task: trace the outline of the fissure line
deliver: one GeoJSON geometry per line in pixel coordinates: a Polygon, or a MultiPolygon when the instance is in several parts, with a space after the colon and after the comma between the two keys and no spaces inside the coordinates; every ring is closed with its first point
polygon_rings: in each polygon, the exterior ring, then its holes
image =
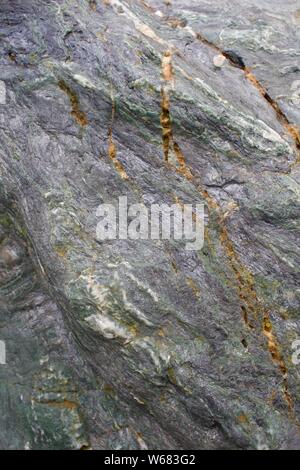
{"type": "Polygon", "coordinates": [[[284,126],[287,132],[292,138],[294,142],[297,152],[297,157],[294,163],[295,164],[300,162],[300,133],[296,126],[291,123],[276,101],[270,96],[267,90],[259,81],[256,77],[251,70],[251,68],[246,66],[241,58],[232,52],[223,50],[222,49],[206,39],[202,34],[196,32],[196,38],[203,43],[207,45],[215,50],[220,54],[226,57],[231,65],[240,69],[243,70],[246,79],[254,86],[273,109],[279,122],[284,126]]]}
{"type": "MultiPolygon", "coordinates": [[[[237,287],[240,300],[240,306],[243,320],[247,326],[252,329],[254,328],[253,320],[259,320],[262,324],[262,333],[266,337],[268,349],[274,363],[278,366],[283,382],[283,397],[287,404],[288,410],[291,417],[294,413],[293,408],[293,401],[289,392],[287,377],[287,368],[283,357],[280,351],[279,344],[274,333],[268,313],[257,297],[253,275],[242,264],[235,250],[228,233],[223,212],[216,200],[198,183],[194,181],[194,177],[190,168],[186,163],[183,152],[174,140],[173,132],[171,123],[170,102],[169,95],[167,95],[167,107],[165,101],[161,102],[166,108],[165,110],[162,105],[162,109],[167,120],[163,123],[168,130],[167,139],[163,129],[163,146],[165,159],[171,168],[188,180],[194,182],[197,189],[206,202],[209,211],[215,211],[217,215],[219,228],[219,238],[237,282],[237,287]],[[174,165],[168,160],[170,150],[174,151],[178,165],[174,165]]],[[[164,56],[162,62],[162,75],[165,83],[174,80],[171,61],[171,56],[168,51],[164,56]]]]}
{"type": "Polygon", "coordinates": [[[108,132],[108,156],[113,163],[118,173],[122,179],[127,180],[128,176],[123,166],[117,158],[117,147],[113,139],[113,127],[115,116],[116,110],[116,106],[114,97],[112,91],[111,93],[111,103],[112,101],[111,119],[110,126],[108,132]]]}

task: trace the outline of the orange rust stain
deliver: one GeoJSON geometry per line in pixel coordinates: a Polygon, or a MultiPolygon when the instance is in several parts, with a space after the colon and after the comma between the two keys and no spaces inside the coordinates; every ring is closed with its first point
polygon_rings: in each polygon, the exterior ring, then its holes
{"type": "MultiPolygon", "coordinates": [[[[272,358],[278,366],[283,379],[283,396],[287,404],[289,412],[292,416],[293,410],[293,401],[288,389],[287,374],[287,369],[283,357],[280,355],[278,343],[275,336],[272,332],[272,327],[268,318],[267,314],[264,310],[257,296],[255,289],[255,282],[253,276],[242,264],[238,256],[230,239],[225,223],[225,219],[217,202],[206,190],[198,185],[198,191],[206,200],[209,211],[213,210],[217,213],[220,229],[219,238],[227,256],[227,258],[236,278],[239,297],[241,302],[241,308],[242,316],[246,325],[250,328],[254,328],[249,317],[256,318],[263,313],[264,323],[263,332],[268,340],[268,348],[272,358]]],[[[177,203],[181,204],[179,199],[175,198],[177,203]]]]}
{"type": "Polygon", "coordinates": [[[199,298],[200,296],[200,290],[198,286],[194,280],[190,277],[187,277],[186,280],[186,282],[189,287],[192,291],[195,296],[195,297],[199,298]]]}
{"type": "Polygon", "coordinates": [[[128,176],[122,164],[118,161],[117,156],[117,148],[112,138],[112,132],[110,129],[109,133],[108,146],[108,155],[109,157],[112,161],[117,171],[121,177],[122,179],[127,180],[128,176]]]}
{"type": "Polygon", "coordinates": [[[249,424],[249,420],[247,416],[243,413],[240,413],[237,417],[238,422],[241,424],[249,424]]]}
{"type": "Polygon", "coordinates": [[[50,400],[44,401],[40,401],[39,403],[48,405],[49,406],[56,408],[73,410],[77,408],[78,408],[78,403],[66,399],[61,401],[50,400]]]}
{"type": "Polygon", "coordinates": [[[157,335],[161,337],[165,337],[165,335],[164,330],[161,326],[158,330],[157,334],[159,334],[157,335]]]}
{"type": "Polygon", "coordinates": [[[193,179],[193,176],[189,168],[186,164],[185,158],[179,146],[176,142],[173,143],[173,147],[178,163],[179,163],[179,167],[177,171],[184,176],[190,181],[193,179]]]}
{"type": "Polygon", "coordinates": [[[246,78],[256,87],[263,96],[265,95],[266,91],[262,85],[260,83],[255,76],[247,66],[244,70],[246,78]]]}
{"type": "MultiPolygon", "coordinates": [[[[227,230],[225,222],[226,218],[216,200],[201,186],[197,186],[198,190],[206,200],[209,211],[215,211],[218,217],[219,225],[220,229],[219,238],[236,278],[241,307],[242,316],[246,325],[251,328],[255,328],[249,318],[257,318],[259,314],[264,316],[263,333],[266,337],[268,341],[268,348],[272,358],[278,366],[282,376],[284,388],[283,395],[288,407],[289,412],[292,413],[293,407],[293,402],[288,389],[287,374],[287,369],[283,358],[280,354],[277,339],[273,333],[269,319],[257,297],[253,275],[243,266],[235,250],[227,230]]],[[[173,135],[170,116],[170,102],[168,94],[162,86],[161,123],[163,130],[163,146],[165,159],[167,162],[171,144],[172,145],[180,168],[173,167],[176,171],[181,173],[189,181],[193,180],[193,176],[190,169],[186,164],[184,156],[180,148],[177,143],[173,141],[173,135]]],[[[288,128],[290,133],[294,133],[295,129],[288,123],[287,119],[276,103],[272,101],[266,91],[249,69],[243,68],[247,79],[253,83],[273,107],[277,115],[288,128]]],[[[171,60],[172,55],[168,52],[164,57],[162,61],[162,73],[165,83],[169,81],[173,80],[173,74],[171,60]]],[[[217,47],[207,41],[202,36],[198,35],[197,38],[218,50],[217,47]]],[[[295,141],[298,148],[298,132],[295,141]]]]}
{"type": "Polygon", "coordinates": [[[89,8],[90,6],[91,10],[96,11],[97,6],[97,2],[94,0],[89,0],[89,8]]]}
{"type": "Polygon", "coordinates": [[[164,160],[168,162],[170,149],[173,144],[173,136],[171,119],[170,112],[170,102],[169,93],[170,85],[172,88],[174,79],[172,63],[172,55],[171,51],[166,51],[162,57],[161,66],[161,71],[163,82],[161,89],[161,108],[160,121],[162,129],[162,139],[164,160]]]}
{"type": "Polygon", "coordinates": [[[221,54],[223,54],[223,51],[217,46],[213,43],[211,42],[200,33],[198,31],[196,34],[196,38],[203,43],[207,45],[213,49],[221,54]]]}
{"type": "Polygon", "coordinates": [[[88,124],[88,120],[85,113],[80,109],[79,99],[78,98],[75,92],[71,88],[71,87],[62,80],[59,80],[58,85],[60,89],[66,93],[69,98],[71,106],[71,113],[72,117],[76,120],[77,123],[83,127],[87,125],[88,124]]]}
{"type": "Polygon", "coordinates": [[[274,110],[276,114],[277,118],[285,128],[287,132],[292,138],[294,142],[295,146],[297,150],[297,156],[296,161],[292,164],[296,164],[300,162],[300,132],[298,128],[289,122],[287,117],[282,110],[279,105],[275,100],[271,98],[264,86],[258,80],[249,67],[244,67],[235,63],[230,57],[230,55],[225,52],[219,47],[205,38],[201,33],[197,33],[196,36],[198,40],[212,48],[222,54],[228,59],[232,66],[242,69],[244,72],[246,79],[255,86],[264,99],[266,99],[270,105],[274,110]]]}
{"type": "Polygon", "coordinates": [[[183,19],[174,17],[169,17],[166,19],[166,23],[171,27],[174,29],[177,29],[175,28],[179,27],[183,28],[186,24],[186,23],[183,19]]]}
{"type": "Polygon", "coordinates": [[[162,71],[163,79],[166,81],[170,81],[174,79],[173,75],[172,60],[172,54],[170,51],[166,51],[163,56],[162,61],[162,71]]]}
{"type": "MultiPolygon", "coordinates": [[[[198,187],[199,192],[203,196],[207,203],[209,210],[214,210],[217,212],[220,229],[220,241],[225,250],[231,266],[236,276],[239,294],[242,304],[241,309],[244,320],[247,325],[252,327],[249,318],[249,314],[255,312],[255,309],[257,300],[254,288],[254,282],[250,273],[243,268],[236,254],[232,243],[229,237],[224,221],[225,219],[222,214],[219,205],[215,200],[205,189],[198,187]]],[[[162,105],[161,122],[163,130],[163,145],[165,160],[168,161],[169,151],[173,148],[179,167],[175,167],[175,171],[183,175],[189,181],[193,181],[193,175],[189,167],[186,163],[184,155],[179,146],[174,140],[170,116],[170,103],[168,95],[162,87],[162,105]]],[[[166,81],[174,79],[171,64],[171,54],[168,50],[164,55],[162,63],[163,76],[166,81]]]]}
{"type": "Polygon", "coordinates": [[[116,157],[116,155],[117,151],[115,143],[113,141],[112,136],[112,132],[110,129],[109,133],[109,137],[108,152],[109,156],[113,161],[116,157]]]}
{"type": "Polygon", "coordinates": [[[280,353],[277,341],[273,334],[271,322],[267,313],[265,313],[263,320],[263,332],[266,337],[268,341],[268,348],[274,362],[278,363],[279,366],[283,374],[286,374],[287,370],[282,357],[280,353]]]}
{"type": "Polygon", "coordinates": [[[273,328],[269,316],[266,311],[263,318],[263,333],[267,339],[268,343],[268,349],[274,362],[279,368],[282,374],[283,380],[283,395],[288,407],[289,412],[292,416],[294,414],[294,410],[293,401],[291,396],[289,392],[287,380],[287,368],[283,357],[280,351],[279,345],[277,340],[273,332],[273,328]]]}
{"type": "Polygon", "coordinates": [[[151,6],[144,0],[141,0],[141,3],[149,12],[154,13],[155,13],[156,10],[151,6]]]}
{"type": "Polygon", "coordinates": [[[210,210],[215,209],[219,210],[219,207],[217,203],[214,199],[215,198],[211,197],[207,190],[203,189],[199,187],[198,189],[200,193],[205,199],[207,203],[208,207],[210,210]]]}
{"type": "Polygon", "coordinates": [[[112,99],[112,106],[111,123],[108,134],[108,156],[112,161],[117,171],[122,179],[127,180],[128,176],[123,166],[119,161],[117,158],[117,147],[114,141],[113,140],[113,124],[115,116],[115,103],[113,97],[112,99]]]}
{"type": "Polygon", "coordinates": [[[172,130],[170,114],[170,105],[169,96],[162,86],[161,93],[161,109],[160,120],[162,128],[162,140],[164,157],[165,161],[168,161],[171,142],[172,142],[172,130]]]}
{"type": "Polygon", "coordinates": [[[179,173],[185,176],[188,180],[192,180],[193,177],[190,170],[186,165],[185,158],[178,144],[174,141],[173,134],[170,110],[170,102],[169,93],[170,81],[173,87],[174,77],[172,65],[172,54],[170,51],[166,51],[163,56],[162,61],[162,75],[164,84],[161,88],[161,108],[160,121],[162,129],[162,137],[164,160],[169,162],[169,154],[172,149],[180,166],[175,170],[179,173]]]}
{"type": "MultiPolygon", "coordinates": [[[[263,315],[263,333],[268,341],[268,349],[273,360],[277,365],[283,378],[283,396],[287,404],[290,415],[293,415],[293,401],[289,391],[287,377],[287,368],[279,348],[278,342],[275,335],[272,330],[272,326],[268,314],[263,308],[257,296],[255,289],[255,284],[253,276],[242,264],[234,249],[232,241],[230,239],[222,216],[219,216],[220,235],[220,240],[227,254],[228,259],[237,281],[237,285],[241,306],[242,315],[245,323],[248,327],[253,328],[250,318],[256,318],[260,315],[263,315]]],[[[216,202],[209,196],[208,200],[210,207],[215,207],[216,202]]]]}
{"type": "Polygon", "coordinates": [[[286,127],[290,135],[292,136],[296,143],[297,148],[300,149],[300,134],[299,129],[295,126],[291,124],[287,124],[286,127]]]}
{"type": "Polygon", "coordinates": [[[227,257],[229,261],[236,278],[238,291],[241,304],[241,310],[244,321],[250,327],[252,327],[249,317],[257,314],[259,309],[257,296],[254,287],[254,280],[251,273],[243,267],[234,249],[233,244],[230,239],[225,225],[223,224],[223,220],[219,220],[220,226],[220,240],[227,254],[227,257]]]}
{"type": "MultiPolygon", "coordinates": [[[[277,118],[283,125],[287,131],[294,141],[296,148],[300,151],[300,135],[299,131],[295,126],[291,124],[279,105],[275,100],[271,98],[267,91],[258,80],[249,68],[245,66],[244,70],[246,78],[257,88],[260,93],[268,102],[274,110],[276,114],[277,118]]],[[[300,158],[299,152],[297,159],[298,161],[300,158]]]]}

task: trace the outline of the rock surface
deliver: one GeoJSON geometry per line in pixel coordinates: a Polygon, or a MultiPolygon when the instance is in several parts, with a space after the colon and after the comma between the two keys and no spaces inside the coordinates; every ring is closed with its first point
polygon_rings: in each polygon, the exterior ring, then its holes
{"type": "Polygon", "coordinates": [[[277,449],[300,448],[299,367],[291,362],[293,340],[299,339],[299,216],[300,174],[299,127],[300,123],[299,6],[296,1],[216,1],[192,0],[156,1],[11,0],[0,4],[0,223],[0,339],[6,343],[7,365],[0,365],[0,447],[6,449],[185,449],[277,449]],[[100,242],[96,239],[97,209],[100,203],[116,203],[121,195],[127,195],[129,203],[204,203],[206,215],[205,244],[201,251],[186,251],[180,244],[166,240],[115,240],[100,242]]]}

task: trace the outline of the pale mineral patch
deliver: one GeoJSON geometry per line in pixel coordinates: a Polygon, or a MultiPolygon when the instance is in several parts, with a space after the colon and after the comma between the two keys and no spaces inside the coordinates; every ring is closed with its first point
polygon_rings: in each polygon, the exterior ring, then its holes
{"type": "Polygon", "coordinates": [[[0,104],[6,104],[6,86],[4,81],[0,80],[0,104]]]}

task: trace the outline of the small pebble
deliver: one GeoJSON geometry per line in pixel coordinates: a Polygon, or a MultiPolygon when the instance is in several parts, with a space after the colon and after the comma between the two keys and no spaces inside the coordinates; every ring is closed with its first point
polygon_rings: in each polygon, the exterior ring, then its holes
{"type": "Polygon", "coordinates": [[[215,67],[220,68],[223,66],[226,60],[226,57],[224,55],[220,54],[215,56],[214,55],[213,62],[215,67]]]}

